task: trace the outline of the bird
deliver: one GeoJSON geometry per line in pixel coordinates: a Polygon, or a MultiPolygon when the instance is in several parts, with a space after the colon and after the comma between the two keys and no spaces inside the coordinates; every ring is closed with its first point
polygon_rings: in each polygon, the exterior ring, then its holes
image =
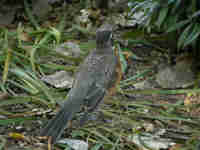
{"type": "Polygon", "coordinates": [[[89,53],[89,54],[80,66],[78,72],[75,76],[74,82],[72,87],[68,94],[67,99],[64,103],[62,108],[58,112],[53,119],[48,122],[40,132],[40,136],[51,137],[51,141],[54,145],[60,138],[65,129],[76,113],[81,111],[83,107],[86,111],[84,116],[90,115],[98,106],[100,102],[104,99],[105,95],[113,95],[116,91],[116,86],[119,82],[122,76],[121,67],[119,56],[117,51],[113,47],[113,39],[112,37],[113,25],[109,24],[104,24],[99,28],[97,29],[96,34],[96,48],[89,53]]]}

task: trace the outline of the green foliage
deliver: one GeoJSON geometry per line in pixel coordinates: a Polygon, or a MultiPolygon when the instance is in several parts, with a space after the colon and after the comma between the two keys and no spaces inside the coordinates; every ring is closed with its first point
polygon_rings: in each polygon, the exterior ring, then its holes
{"type": "Polygon", "coordinates": [[[144,14],[142,18],[141,18],[143,21],[142,26],[148,30],[146,31],[151,31],[152,29],[157,30],[160,32],[164,32],[168,33],[170,32],[174,32],[178,34],[178,37],[177,48],[180,49],[184,48],[189,45],[193,45],[197,42],[200,32],[200,24],[199,26],[200,20],[200,7],[197,0],[190,1],[174,0],[137,0],[132,3],[132,13],[134,13],[138,11],[142,11],[144,14]]]}

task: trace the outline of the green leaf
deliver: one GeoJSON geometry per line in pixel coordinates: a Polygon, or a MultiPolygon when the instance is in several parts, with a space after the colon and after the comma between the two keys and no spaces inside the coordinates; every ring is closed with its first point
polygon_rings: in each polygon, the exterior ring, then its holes
{"type": "Polygon", "coordinates": [[[192,19],[196,17],[199,17],[200,15],[200,10],[198,11],[197,11],[192,15],[190,19],[192,19]]]}
{"type": "Polygon", "coordinates": [[[158,22],[157,20],[156,25],[160,28],[164,21],[167,16],[169,8],[168,10],[168,7],[163,7],[160,11],[158,18],[158,22]]]}
{"type": "Polygon", "coordinates": [[[144,38],[144,34],[145,34],[143,30],[139,29],[135,29],[132,31],[124,32],[122,35],[123,38],[128,39],[139,39],[137,38],[142,39],[144,38]]]}
{"type": "Polygon", "coordinates": [[[176,0],[176,2],[173,6],[173,9],[172,7],[171,13],[176,13],[178,8],[179,8],[180,4],[181,4],[181,0],[176,0]]]}
{"type": "Polygon", "coordinates": [[[166,31],[167,33],[170,32],[174,31],[181,28],[182,27],[190,22],[190,20],[184,20],[172,26],[166,31]]]}
{"type": "Polygon", "coordinates": [[[187,27],[180,36],[178,40],[178,48],[179,50],[182,46],[183,48],[183,45],[186,39],[187,38],[191,28],[195,25],[193,24],[191,24],[188,26],[187,27]]]}
{"type": "Polygon", "coordinates": [[[174,16],[169,16],[166,18],[164,26],[163,26],[165,31],[169,29],[170,28],[172,28],[178,21],[178,17],[180,16],[176,15],[172,15],[174,16]]]}
{"type": "Polygon", "coordinates": [[[51,31],[50,29],[49,33],[52,34],[55,38],[58,45],[60,43],[61,35],[60,31],[53,27],[50,27],[51,31]]]}
{"type": "Polygon", "coordinates": [[[170,4],[176,2],[178,0],[168,0],[168,4],[170,4]]]}
{"type": "Polygon", "coordinates": [[[128,65],[124,55],[123,56],[122,51],[118,43],[117,47],[120,59],[120,60],[122,67],[122,71],[124,74],[126,70],[128,65]]]}
{"type": "Polygon", "coordinates": [[[17,87],[22,89],[29,93],[31,93],[33,95],[37,94],[38,92],[39,94],[39,91],[36,87],[26,80],[23,79],[24,82],[17,83],[17,82],[10,80],[8,80],[8,82],[16,86],[17,87]]]}
{"type": "Polygon", "coordinates": [[[46,97],[53,103],[55,103],[54,99],[53,99],[48,87],[40,80],[36,77],[33,73],[24,71],[18,68],[14,68],[16,69],[9,70],[13,73],[20,79],[25,83],[23,84],[27,84],[24,88],[25,90],[28,86],[30,91],[32,88],[33,92],[32,90],[33,93],[35,89],[37,89],[45,94],[46,97]]]}
{"type": "Polygon", "coordinates": [[[42,99],[36,97],[26,96],[15,96],[10,99],[5,99],[2,101],[0,101],[0,107],[3,108],[6,106],[13,105],[21,104],[25,104],[31,102],[47,106],[50,104],[48,103],[42,99]]]}
{"type": "Polygon", "coordinates": [[[0,119],[0,125],[7,125],[15,123],[20,123],[30,120],[35,120],[35,118],[33,117],[22,117],[24,118],[19,118],[5,119],[0,119]]]}
{"type": "Polygon", "coordinates": [[[184,45],[182,46],[184,47],[190,44],[195,40],[197,39],[200,34],[200,24],[198,23],[196,23],[191,33],[185,41],[184,45]]]}
{"type": "Polygon", "coordinates": [[[139,2],[133,9],[132,7],[132,11],[131,9],[132,13],[136,13],[135,12],[142,9],[143,7],[144,9],[146,4],[147,6],[148,1],[143,1],[145,2],[139,2]]]}
{"type": "Polygon", "coordinates": [[[97,144],[90,149],[92,150],[99,150],[102,146],[104,144],[99,143],[97,144]]]}
{"type": "Polygon", "coordinates": [[[24,104],[32,101],[31,97],[22,97],[18,96],[20,97],[15,97],[10,100],[11,99],[7,99],[0,102],[0,107],[2,108],[9,105],[24,104]]]}

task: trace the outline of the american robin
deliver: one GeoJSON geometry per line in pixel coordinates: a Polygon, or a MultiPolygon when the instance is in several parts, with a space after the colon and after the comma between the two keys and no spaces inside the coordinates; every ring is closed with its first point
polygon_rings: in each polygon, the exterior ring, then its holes
{"type": "Polygon", "coordinates": [[[120,63],[116,52],[112,46],[112,25],[108,24],[105,24],[97,30],[96,35],[96,48],[91,52],[80,66],[80,71],[76,75],[76,77],[74,81],[73,86],[68,95],[68,99],[64,103],[63,107],[61,109],[52,120],[50,120],[48,124],[43,128],[41,132],[41,136],[46,136],[51,137],[52,143],[55,143],[60,137],[68,123],[70,122],[75,113],[80,111],[83,107],[88,109],[87,110],[86,114],[89,114],[96,109],[99,103],[103,100],[104,96],[108,93],[113,93],[115,85],[120,81],[121,74],[120,69],[120,63]]]}

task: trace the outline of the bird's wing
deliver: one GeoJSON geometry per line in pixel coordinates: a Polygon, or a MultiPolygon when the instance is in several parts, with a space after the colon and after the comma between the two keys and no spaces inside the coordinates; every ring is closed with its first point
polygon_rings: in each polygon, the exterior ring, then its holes
{"type": "Polygon", "coordinates": [[[81,117],[80,122],[80,126],[82,126],[85,122],[86,120],[87,122],[88,116],[89,116],[91,112],[95,111],[98,107],[100,103],[103,99],[106,93],[106,90],[104,88],[98,87],[93,86],[93,90],[89,93],[89,96],[88,94],[86,98],[85,96],[83,108],[84,110],[84,115],[81,117]]]}
{"type": "Polygon", "coordinates": [[[114,85],[116,73],[116,67],[117,63],[113,61],[109,62],[105,62],[100,65],[99,66],[99,70],[93,73],[95,74],[89,73],[93,76],[92,78],[92,82],[90,83],[90,87],[87,87],[88,90],[86,95],[83,100],[84,112],[85,112],[83,117],[82,117],[80,121],[80,125],[84,124],[84,123],[87,119],[90,113],[97,109],[98,106],[103,99],[106,94],[108,89],[114,85]]]}

